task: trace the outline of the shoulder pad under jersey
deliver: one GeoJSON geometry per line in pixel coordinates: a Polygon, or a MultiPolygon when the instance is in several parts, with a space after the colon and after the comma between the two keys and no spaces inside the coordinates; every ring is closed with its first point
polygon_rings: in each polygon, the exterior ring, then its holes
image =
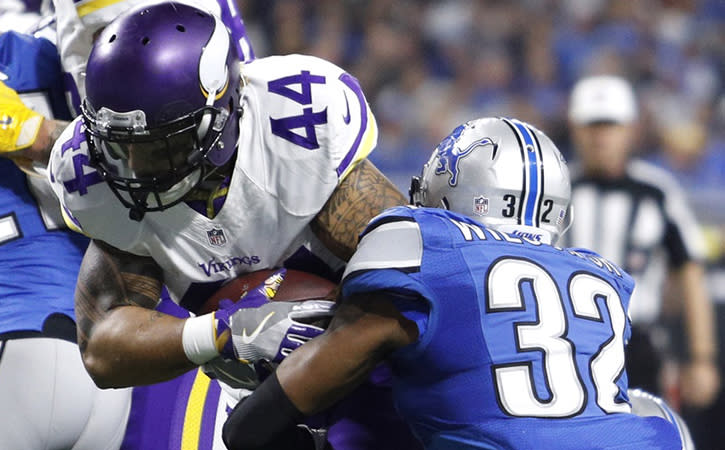
{"type": "Polygon", "coordinates": [[[306,153],[314,156],[316,165],[302,163],[309,174],[328,177],[330,169],[337,181],[342,180],[357,163],[369,155],[377,143],[377,124],[358,82],[354,77],[337,66],[320,58],[303,55],[288,55],[262,58],[246,64],[243,69],[243,74],[257,98],[262,131],[269,148],[279,152],[281,157],[295,163],[306,153]]]}
{"type": "Polygon", "coordinates": [[[389,209],[372,219],[366,229],[362,234],[357,250],[346,266],[343,279],[354,273],[370,270],[381,269],[399,269],[405,271],[417,270],[421,264],[423,253],[423,244],[420,228],[414,217],[413,210],[409,207],[395,207],[389,209]]]}
{"type": "Polygon", "coordinates": [[[65,221],[68,226],[93,238],[102,240],[120,249],[128,248],[135,242],[140,231],[140,225],[128,219],[128,211],[119,201],[97,171],[91,166],[86,133],[82,117],[78,117],[65,129],[53,147],[48,166],[48,178],[54,193],[61,203],[65,221]]]}

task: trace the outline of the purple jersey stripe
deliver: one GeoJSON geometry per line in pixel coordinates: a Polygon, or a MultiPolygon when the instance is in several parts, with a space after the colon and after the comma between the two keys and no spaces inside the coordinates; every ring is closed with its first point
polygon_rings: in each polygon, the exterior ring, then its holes
{"type": "Polygon", "coordinates": [[[221,12],[221,19],[229,29],[233,40],[241,61],[248,62],[255,59],[254,51],[248,38],[243,20],[237,9],[234,1],[218,0],[221,12]]]}
{"type": "Polygon", "coordinates": [[[367,128],[368,122],[367,114],[368,114],[366,101],[358,81],[351,75],[347,73],[343,73],[339,78],[342,82],[354,92],[360,105],[361,125],[358,133],[351,147],[341,162],[337,169],[337,175],[339,176],[344,173],[353,160],[357,152],[363,136],[367,128]]]}
{"type": "Polygon", "coordinates": [[[64,71],[63,76],[63,80],[64,86],[66,90],[66,94],[69,98],[69,105],[71,110],[71,114],[76,115],[80,115],[80,105],[81,101],[79,92],[77,87],[75,81],[70,73],[64,71]]]}
{"type": "Polygon", "coordinates": [[[218,405],[221,389],[217,381],[211,381],[206,397],[203,409],[199,440],[199,450],[213,450],[214,435],[217,415],[218,405]]]}

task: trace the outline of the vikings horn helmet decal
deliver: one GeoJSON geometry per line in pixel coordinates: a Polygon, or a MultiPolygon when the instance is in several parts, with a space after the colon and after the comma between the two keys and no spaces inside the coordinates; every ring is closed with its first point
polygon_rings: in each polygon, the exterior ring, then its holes
{"type": "Polygon", "coordinates": [[[91,52],[87,65],[86,86],[87,96],[82,105],[83,116],[90,142],[91,163],[106,181],[122,203],[129,208],[131,217],[139,221],[147,211],[159,211],[177,204],[213,169],[228,162],[234,154],[239,133],[240,99],[241,84],[239,59],[228,32],[221,20],[208,12],[183,3],[165,2],[151,5],[141,5],[121,15],[100,34],[91,52]]]}

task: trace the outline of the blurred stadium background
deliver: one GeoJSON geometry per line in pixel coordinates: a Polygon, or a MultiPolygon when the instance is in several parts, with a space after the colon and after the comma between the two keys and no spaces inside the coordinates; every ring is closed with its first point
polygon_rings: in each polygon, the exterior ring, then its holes
{"type": "Polygon", "coordinates": [[[573,156],[566,127],[567,95],[574,81],[584,75],[600,73],[621,74],[633,83],[639,96],[642,133],[638,155],[669,169],[682,182],[707,233],[713,298],[725,305],[725,269],[714,270],[724,265],[725,239],[725,85],[725,0],[446,0],[287,0],[253,1],[237,0],[257,57],[275,54],[303,53],[321,56],[342,66],[359,79],[381,127],[379,145],[371,159],[406,193],[410,176],[421,167],[438,141],[462,121],[485,115],[509,115],[531,122],[551,136],[570,160],[573,156]]]}
{"type": "Polygon", "coordinates": [[[725,184],[725,25],[725,2],[719,0],[524,0],[517,1],[489,0],[341,0],[277,0],[261,2],[237,0],[257,56],[292,53],[314,54],[343,66],[359,79],[376,114],[381,131],[379,146],[372,159],[405,190],[410,174],[423,163],[436,143],[461,121],[484,115],[510,115],[531,122],[551,136],[569,158],[571,154],[566,127],[567,94],[574,81],[585,74],[618,73],[633,82],[640,98],[643,131],[639,154],[673,170],[685,185],[703,221],[725,223],[725,207],[713,208],[725,184]]]}

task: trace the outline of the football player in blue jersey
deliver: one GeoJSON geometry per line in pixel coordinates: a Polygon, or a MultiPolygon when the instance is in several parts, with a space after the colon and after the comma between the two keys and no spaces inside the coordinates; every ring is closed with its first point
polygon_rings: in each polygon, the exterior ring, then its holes
{"type": "MultiPolygon", "coordinates": [[[[370,221],[344,273],[340,303],[328,331],[294,351],[256,391],[234,409],[222,432],[229,449],[286,448],[307,432],[296,425],[303,417],[333,404],[353,389],[380,361],[389,361],[393,371],[393,390],[398,410],[427,449],[588,449],[592,448],[645,449],[679,449],[689,444],[682,424],[670,409],[652,397],[635,394],[642,416],[633,413],[624,366],[624,350],[630,331],[627,309],[633,286],[632,277],[610,262],[589,250],[560,248],[553,246],[571,219],[569,175],[566,162],[550,139],[531,125],[514,119],[482,118],[459,126],[435,149],[420,178],[414,178],[410,193],[415,206],[391,208],[370,221]]],[[[320,446],[308,438],[308,449],[320,446]]]]}
{"type": "MultiPolygon", "coordinates": [[[[81,259],[90,240],[65,228],[58,203],[44,177],[26,175],[9,158],[0,158],[0,311],[0,449],[119,449],[124,436],[131,400],[130,389],[100,390],[83,367],[76,339],[73,293],[81,259]]],[[[65,106],[57,53],[50,42],[11,32],[0,34],[0,70],[5,83],[0,85],[0,155],[11,155],[27,169],[28,160],[16,158],[32,144],[33,132],[42,121],[38,113],[26,108],[25,102],[50,117],[69,120],[70,114],[65,106]],[[19,67],[29,60],[35,61],[35,65],[19,67]]]]}

